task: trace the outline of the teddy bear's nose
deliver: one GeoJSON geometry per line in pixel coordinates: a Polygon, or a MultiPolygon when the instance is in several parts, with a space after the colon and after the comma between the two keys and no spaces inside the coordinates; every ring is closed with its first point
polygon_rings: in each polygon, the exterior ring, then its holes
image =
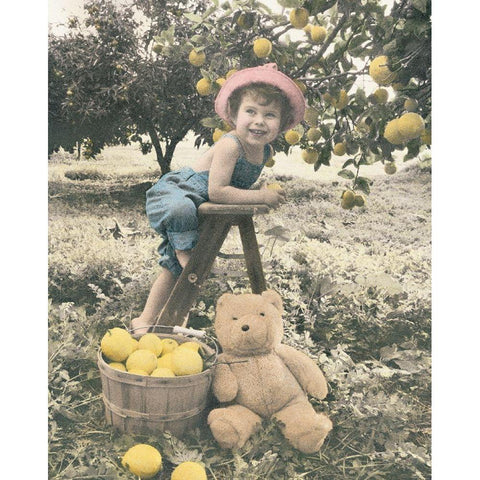
{"type": "Polygon", "coordinates": [[[249,329],[249,325],[245,325],[247,324],[244,325],[241,327],[242,331],[248,331],[249,329]]]}

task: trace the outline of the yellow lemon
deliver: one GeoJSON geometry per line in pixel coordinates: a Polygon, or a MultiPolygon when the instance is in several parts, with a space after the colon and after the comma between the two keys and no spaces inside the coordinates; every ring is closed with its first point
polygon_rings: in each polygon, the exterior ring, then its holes
{"type": "Polygon", "coordinates": [[[124,364],[119,362],[112,362],[108,364],[110,365],[109,366],[114,369],[122,371],[126,371],[126,368],[124,364]]]}
{"type": "Polygon", "coordinates": [[[152,351],[157,358],[162,352],[163,347],[161,339],[154,333],[145,333],[139,340],[138,345],[138,349],[144,349],[152,351]]]}
{"type": "Polygon", "coordinates": [[[400,132],[398,123],[400,119],[393,119],[386,124],[383,136],[389,142],[395,145],[403,144],[405,140],[403,136],[400,132]]]}
{"type": "Polygon", "coordinates": [[[237,69],[233,69],[229,70],[225,76],[226,79],[228,80],[233,74],[237,72],[237,69]]]}
{"type": "Polygon", "coordinates": [[[197,352],[200,348],[200,344],[198,342],[192,341],[186,341],[188,342],[184,342],[179,345],[179,348],[187,348],[197,352]]]}
{"type": "Polygon", "coordinates": [[[161,340],[163,347],[162,352],[162,356],[163,356],[168,353],[169,353],[178,347],[178,343],[175,339],[171,338],[164,338],[161,340]]]}
{"type": "Polygon", "coordinates": [[[138,369],[146,371],[148,376],[157,366],[157,357],[152,351],[144,349],[138,349],[130,354],[126,362],[126,367],[129,372],[133,369],[138,369]]]}
{"type": "Polygon", "coordinates": [[[149,479],[154,477],[160,470],[162,466],[162,457],[159,451],[151,445],[145,444],[137,444],[128,450],[123,457],[121,462],[124,467],[128,468],[131,473],[143,479],[149,479]]]}
{"type": "Polygon", "coordinates": [[[311,27],[309,32],[312,42],[317,43],[322,43],[325,39],[327,35],[327,31],[323,26],[315,25],[311,27]]]}
{"type": "Polygon", "coordinates": [[[377,103],[382,104],[386,103],[388,99],[388,91],[384,88],[378,88],[373,94],[374,97],[377,103]]]}
{"type": "Polygon", "coordinates": [[[131,336],[129,332],[116,326],[115,328],[110,329],[106,332],[101,341],[101,350],[105,357],[115,362],[122,362],[129,356],[133,348],[131,340],[131,336]]]}
{"type": "Polygon", "coordinates": [[[138,340],[132,337],[131,340],[132,348],[132,352],[138,349],[138,340]]]}
{"type": "Polygon", "coordinates": [[[325,102],[331,104],[333,104],[334,100],[334,98],[329,92],[325,92],[327,93],[322,94],[322,97],[325,102]]]}
{"type": "Polygon", "coordinates": [[[306,148],[308,149],[302,151],[302,159],[308,164],[313,164],[317,162],[319,155],[316,149],[312,148],[306,148]]]}
{"type": "Polygon", "coordinates": [[[207,480],[207,475],[204,467],[200,463],[190,461],[186,461],[178,465],[173,471],[171,476],[171,480],[207,480]]]}
{"type": "Polygon", "coordinates": [[[269,167],[270,168],[274,166],[275,165],[275,161],[273,157],[270,157],[267,161],[266,163],[265,161],[265,167],[269,167]]]}
{"type": "Polygon", "coordinates": [[[298,143],[300,140],[300,134],[296,131],[292,129],[293,130],[288,130],[285,134],[285,139],[290,145],[294,145],[298,143]]]}
{"type": "Polygon", "coordinates": [[[128,373],[133,374],[144,376],[149,376],[149,374],[146,370],[138,368],[133,368],[129,370],[127,370],[128,373]]]}
{"type": "Polygon", "coordinates": [[[322,134],[320,130],[320,129],[313,127],[307,131],[307,138],[309,141],[316,142],[321,138],[322,134]]]}
{"type": "Polygon", "coordinates": [[[316,126],[318,121],[319,115],[319,114],[318,110],[313,107],[308,106],[305,110],[304,117],[305,122],[310,126],[316,126]]]}
{"type": "Polygon", "coordinates": [[[289,17],[290,22],[293,27],[298,29],[302,29],[308,24],[308,20],[309,14],[308,10],[304,8],[295,8],[291,10],[289,17]]]}
{"type": "Polygon", "coordinates": [[[384,170],[386,174],[391,175],[395,173],[396,173],[397,169],[395,162],[386,162],[384,166],[384,170]]]}
{"type": "Polygon", "coordinates": [[[425,129],[422,133],[420,137],[421,141],[425,144],[427,145],[431,145],[431,130],[429,129],[425,129]]]}
{"type": "Polygon", "coordinates": [[[226,132],[218,128],[215,128],[215,129],[212,136],[213,141],[216,142],[223,136],[226,132]]]}
{"type": "Polygon", "coordinates": [[[422,133],[425,128],[425,124],[422,117],[416,113],[412,112],[408,112],[401,116],[398,120],[398,129],[400,133],[406,140],[410,140],[419,137],[422,133]]]}
{"type": "Polygon", "coordinates": [[[204,52],[203,51],[199,52],[195,51],[195,49],[194,49],[190,51],[189,56],[189,62],[193,65],[197,67],[198,67],[202,66],[205,62],[206,60],[206,56],[204,52]]]}
{"type": "Polygon", "coordinates": [[[407,98],[404,103],[404,109],[408,112],[414,112],[418,107],[418,102],[416,99],[408,98],[407,98]]]}
{"type": "Polygon", "coordinates": [[[255,40],[253,44],[253,48],[255,55],[259,58],[264,58],[271,54],[272,48],[272,44],[269,39],[264,38],[260,38],[255,40]]]}
{"type": "Polygon", "coordinates": [[[271,183],[273,184],[268,184],[266,188],[270,189],[271,190],[282,190],[282,186],[277,183],[271,183]]]}
{"type": "Polygon", "coordinates": [[[153,372],[151,374],[152,377],[174,377],[175,375],[171,369],[164,367],[160,367],[153,370],[153,372]]]}
{"type": "Polygon", "coordinates": [[[357,194],[356,194],[354,198],[354,205],[360,207],[364,206],[365,204],[365,199],[363,195],[357,194]]]}
{"type": "Polygon", "coordinates": [[[212,92],[212,83],[206,78],[202,78],[197,82],[196,87],[197,91],[201,96],[205,96],[211,94],[212,92]]]}
{"type": "Polygon", "coordinates": [[[302,82],[298,80],[294,80],[294,82],[298,87],[301,90],[302,94],[305,94],[307,90],[307,89],[306,85],[302,82]]]}
{"type": "Polygon", "coordinates": [[[186,375],[192,375],[200,373],[203,369],[203,361],[199,353],[189,348],[181,348],[179,347],[172,352],[172,369],[175,375],[181,376],[186,375]]]}
{"type": "Polygon", "coordinates": [[[226,79],[222,77],[221,77],[217,79],[216,82],[221,88],[226,81],[226,79]]]}
{"type": "Polygon", "coordinates": [[[352,209],[355,204],[355,193],[351,190],[347,190],[343,192],[341,199],[341,207],[344,209],[352,209]]]}
{"type": "Polygon", "coordinates": [[[382,55],[377,57],[370,63],[369,68],[369,73],[372,78],[377,84],[382,85],[388,85],[392,83],[396,78],[396,74],[389,69],[388,64],[388,56],[382,55]]]}
{"type": "Polygon", "coordinates": [[[173,369],[172,362],[172,352],[168,352],[157,359],[157,368],[168,368],[171,370],[173,369]]]}
{"type": "Polygon", "coordinates": [[[346,146],[344,142],[338,142],[340,143],[336,143],[333,148],[333,153],[338,156],[343,156],[346,152],[346,146]]]}
{"type": "Polygon", "coordinates": [[[403,83],[399,82],[395,82],[391,84],[393,85],[392,86],[393,90],[397,92],[402,90],[407,86],[403,83]]]}

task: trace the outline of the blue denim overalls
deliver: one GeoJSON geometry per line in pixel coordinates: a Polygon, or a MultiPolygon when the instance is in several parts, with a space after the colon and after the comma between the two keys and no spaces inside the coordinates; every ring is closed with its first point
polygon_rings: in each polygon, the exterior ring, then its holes
{"type": "MultiPolygon", "coordinates": [[[[159,264],[170,271],[176,276],[181,275],[182,269],[175,255],[175,250],[190,250],[195,246],[198,240],[198,221],[197,210],[200,205],[208,200],[208,185],[209,171],[196,172],[190,166],[180,170],[164,174],[157,183],[147,191],[146,212],[151,226],[163,239],[157,250],[161,256],[159,264]]],[[[246,160],[243,148],[238,138],[232,134],[224,134],[238,141],[241,151],[232,174],[230,185],[242,189],[249,189],[256,181],[270,155],[270,145],[265,145],[263,162],[259,165],[253,164],[246,160]]]]}

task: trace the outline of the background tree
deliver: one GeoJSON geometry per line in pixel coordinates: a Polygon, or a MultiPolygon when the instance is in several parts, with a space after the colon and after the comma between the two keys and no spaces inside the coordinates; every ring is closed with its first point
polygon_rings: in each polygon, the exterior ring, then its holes
{"type": "MultiPolygon", "coordinates": [[[[412,159],[428,149],[431,125],[431,28],[430,24],[431,0],[395,0],[390,11],[378,0],[278,0],[284,10],[277,14],[257,0],[231,1],[158,3],[148,0],[135,0],[130,7],[118,7],[105,0],[96,0],[86,6],[89,15],[85,26],[94,26],[96,32],[84,33],[72,19],[72,33],[61,39],[51,37],[50,52],[55,69],[51,69],[51,119],[68,119],[66,130],[59,128],[52,132],[53,148],[89,137],[93,154],[105,144],[139,141],[144,154],[154,146],[162,173],[168,172],[175,147],[190,129],[197,135],[196,144],[213,143],[229,127],[212,113],[214,96],[231,70],[274,62],[304,90],[308,105],[304,123],[275,142],[275,150],[288,152],[293,144],[301,147],[303,159],[317,169],[330,163],[332,154],[346,158],[338,175],[352,180],[351,193],[369,193],[371,180],[360,175],[360,166],[382,161],[388,174],[396,171],[395,159],[412,159]],[[138,21],[132,20],[134,10],[142,13],[138,21]],[[58,69],[63,73],[62,82],[55,76],[58,69]],[[67,55],[64,51],[81,53],[67,55]]],[[[354,208],[354,194],[342,200],[344,208],[354,208]]],[[[364,200],[357,195],[360,206],[364,200]]]]}

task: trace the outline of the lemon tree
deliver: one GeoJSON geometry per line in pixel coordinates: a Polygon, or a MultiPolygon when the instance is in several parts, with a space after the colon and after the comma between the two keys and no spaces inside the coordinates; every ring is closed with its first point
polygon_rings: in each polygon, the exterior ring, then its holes
{"type": "Polygon", "coordinates": [[[291,152],[292,148],[313,149],[317,152],[308,157],[315,172],[338,156],[334,146],[343,142],[345,149],[339,175],[350,183],[353,191],[368,195],[372,181],[362,174],[362,166],[376,163],[399,162],[427,156],[431,141],[431,0],[364,0],[277,0],[278,9],[259,1],[237,2],[203,1],[178,3],[168,0],[160,5],[142,0],[127,7],[110,0],[93,0],[86,3],[87,20],[71,22],[68,35],[61,37],[51,34],[49,41],[49,85],[50,151],[63,146],[83,145],[84,151],[93,157],[105,144],[138,142],[144,153],[155,151],[162,173],[167,173],[176,146],[190,130],[196,134],[195,146],[214,143],[225,129],[222,121],[214,113],[214,97],[227,77],[235,70],[273,62],[304,90],[309,113],[294,134],[280,135],[274,145],[275,151],[291,152]]]}

